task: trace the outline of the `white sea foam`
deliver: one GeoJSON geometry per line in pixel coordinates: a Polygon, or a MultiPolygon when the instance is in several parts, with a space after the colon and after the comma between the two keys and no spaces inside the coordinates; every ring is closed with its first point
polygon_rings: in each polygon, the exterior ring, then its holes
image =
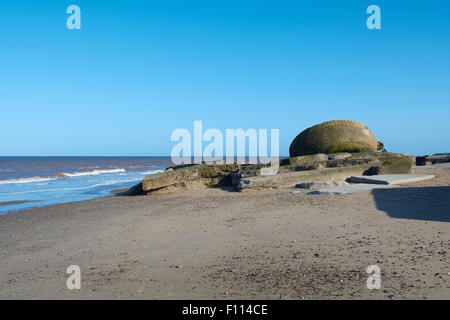
{"type": "Polygon", "coordinates": [[[110,180],[103,183],[96,184],[91,186],[91,188],[92,188],[100,186],[107,186],[116,184],[121,183],[140,181],[143,179],[136,178],[135,179],[121,180],[110,180]]]}
{"type": "Polygon", "coordinates": [[[0,180],[0,185],[7,184],[13,184],[28,183],[40,181],[46,181],[55,180],[58,178],[54,177],[45,177],[47,178],[39,177],[32,177],[28,178],[13,179],[5,180],[0,180]]]}
{"type": "Polygon", "coordinates": [[[126,172],[126,170],[122,168],[118,168],[120,169],[99,170],[88,171],[84,172],[64,173],[59,174],[60,176],[67,177],[74,177],[90,175],[97,175],[107,173],[117,173],[126,172]]]}
{"type": "Polygon", "coordinates": [[[59,178],[66,178],[82,176],[95,175],[113,173],[119,173],[126,172],[126,170],[122,168],[117,169],[97,170],[83,172],[65,173],[61,173],[56,176],[58,177],[37,177],[39,176],[33,177],[14,179],[0,180],[0,185],[9,184],[16,184],[29,183],[55,180],[59,178]]]}

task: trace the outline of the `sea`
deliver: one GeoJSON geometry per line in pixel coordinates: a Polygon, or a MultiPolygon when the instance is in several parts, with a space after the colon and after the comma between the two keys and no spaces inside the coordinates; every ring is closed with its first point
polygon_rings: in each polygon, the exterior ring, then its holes
{"type": "Polygon", "coordinates": [[[29,209],[71,202],[91,200],[114,195],[114,190],[128,188],[138,183],[147,175],[163,171],[172,164],[170,157],[0,157],[0,214],[4,214],[29,209]]]}

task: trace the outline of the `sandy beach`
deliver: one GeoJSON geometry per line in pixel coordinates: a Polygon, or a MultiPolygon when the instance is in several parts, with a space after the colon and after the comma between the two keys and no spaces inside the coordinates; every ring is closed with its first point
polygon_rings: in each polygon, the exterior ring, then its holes
{"type": "Polygon", "coordinates": [[[147,196],[118,197],[52,206],[0,216],[0,299],[376,299],[450,299],[450,170],[426,167],[414,167],[414,173],[433,173],[436,179],[397,186],[391,189],[382,189],[345,195],[308,195],[306,190],[289,188],[238,192],[225,188],[202,188],[155,193],[147,196]],[[77,264],[81,269],[81,290],[67,290],[66,285],[66,267],[77,264]],[[365,271],[369,265],[378,265],[381,270],[381,290],[369,290],[365,284],[369,274],[365,271]]]}

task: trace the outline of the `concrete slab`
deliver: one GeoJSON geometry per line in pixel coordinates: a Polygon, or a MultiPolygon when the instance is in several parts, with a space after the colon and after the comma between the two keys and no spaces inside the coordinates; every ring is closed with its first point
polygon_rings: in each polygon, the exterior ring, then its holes
{"type": "Polygon", "coordinates": [[[433,168],[437,168],[448,169],[450,168],[450,162],[445,162],[447,163],[441,163],[430,165],[429,167],[433,168]]]}
{"type": "Polygon", "coordinates": [[[370,184],[359,183],[357,184],[350,184],[342,186],[338,186],[333,188],[322,189],[310,192],[307,194],[314,195],[319,195],[342,194],[349,194],[361,191],[377,189],[391,188],[393,187],[392,185],[370,184]]]}
{"type": "Polygon", "coordinates": [[[313,190],[318,190],[334,188],[339,186],[343,186],[348,185],[348,183],[344,181],[336,181],[333,179],[326,181],[319,181],[303,182],[295,185],[295,188],[299,188],[313,190]]]}
{"type": "Polygon", "coordinates": [[[353,165],[349,167],[345,167],[327,168],[319,170],[315,170],[297,171],[280,173],[275,175],[264,176],[260,176],[241,178],[239,185],[236,186],[237,190],[242,190],[256,188],[254,189],[263,188],[278,188],[282,186],[292,186],[301,182],[318,181],[329,180],[332,178],[337,181],[344,180],[353,175],[360,175],[369,168],[373,164],[369,163],[370,164],[357,165],[353,165]]]}
{"type": "Polygon", "coordinates": [[[393,185],[421,181],[435,178],[434,175],[426,174],[387,174],[385,175],[363,176],[352,176],[349,180],[353,183],[375,184],[388,185],[393,185]]]}

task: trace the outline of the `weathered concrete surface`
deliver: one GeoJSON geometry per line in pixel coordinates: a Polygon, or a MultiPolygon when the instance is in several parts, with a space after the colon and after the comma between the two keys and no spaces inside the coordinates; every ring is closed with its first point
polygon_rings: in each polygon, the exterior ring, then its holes
{"type": "Polygon", "coordinates": [[[384,188],[389,188],[393,187],[398,184],[414,182],[431,179],[434,178],[434,175],[422,174],[395,174],[391,175],[365,176],[353,176],[350,178],[351,184],[345,184],[334,186],[332,184],[329,186],[325,186],[309,193],[310,194],[324,195],[335,194],[349,194],[362,191],[369,190],[384,188]]]}
{"type": "Polygon", "coordinates": [[[320,153],[316,154],[308,155],[292,157],[281,160],[280,163],[281,166],[311,166],[315,164],[316,163],[321,163],[325,162],[329,160],[329,156],[323,153],[320,153]]]}
{"type": "Polygon", "coordinates": [[[272,165],[268,167],[262,167],[260,170],[260,175],[263,176],[268,176],[278,174],[279,170],[279,162],[277,162],[272,165]]]}
{"type": "Polygon", "coordinates": [[[258,176],[243,178],[240,181],[235,187],[239,191],[252,188],[256,189],[261,188],[276,188],[284,186],[292,186],[303,182],[318,181],[326,181],[332,178],[335,180],[344,180],[353,175],[362,175],[372,164],[366,164],[364,165],[358,165],[347,167],[326,168],[319,170],[298,171],[281,173],[273,176],[258,176]]]}
{"type": "Polygon", "coordinates": [[[127,190],[123,192],[117,193],[117,196],[132,196],[139,195],[143,193],[142,186],[142,182],[140,182],[140,183],[131,187],[127,190]]]}
{"type": "Polygon", "coordinates": [[[378,145],[376,138],[370,130],[361,122],[349,120],[332,120],[311,127],[301,132],[292,142],[289,149],[289,153],[291,157],[322,153],[357,152],[376,152],[378,145]]]}
{"type": "Polygon", "coordinates": [[[345,167],[349,167],[357,165],[368,165],[366,175],[401,173],[412,173],[411,168],[414,162],[414,157],[410,155],[385,152],[365,152],[361,153],[343,153],[327,155],[323,154],[311,155],[287,158],[280,161],[280,172],[302,171],[309,170],[317,170],[325,168],[345,167]]]}
{"type": "Polygon", "coordinates": [[[350,184],[342,186],[339,186],[331,188],[326,188],[313,191],[312,191],[307,194],[318,195],[341,194],[349,194],[362,191],[369,190],[385,188],[390,188],[393,186],[391,185],[383,185],[369,184],[360,183],[356,184],[350,184]]]}
{"type": "Polygon", "coordinates": [[[368,175],[373,174],[412,173],[411,168],[415,158],[409,155],[384,152],[382,153],[375,152],[373,153],[356,153],[342,159],[324,160],[324,154],[303,156],[299,157],[285,159],[281,160],[280,173],[276,175],[263,177],[262,176],[242,177],[240,182],[232,185],[238,190],[243,190],[253,188],[275,188],[307,182],[327,181],[333,179],[337,181],[346,179],[352,176],[368,175]],[[298,163],[304,164],[299,167],[298,163]]]}
{"type": "Polygon", "coordinates": [[[448,163],[441,163],[430,165],[434,168],[439,168],[446,169],[450,168],[450,162],[446,162],[448,163]]]}
{"type": "Polygon", "coordinates": [[[231,185],[231,181],[230,174],[238,172],[241,168],[241,165],[237,164],[211,165],[207,164],[199,164],[193,165],[175,167],[159,173],[149,175],[144,178],[142,182],[142,189],[144,193],[146,193],[170,186],[179,185],[185,185],[191,183],[201,183],[208,186],[219,185],[231,185]]]}
{"type": "MultiPolygon", "coordinates": [[[[264,188],[271,188],[286,184],[322,180],[327,180],[331,177],[344,180],[353,175],[365,175],[399,173],[411,173],[411,166],[414,161],[413,156],[384,152],[369,152],[365,153],[338,153],[330,155],[320,154],[288,158],[276,163],[271,167],[270,163],[253,165],[247,164],[207,164],[185,165],[169,168],[164,172],[148,175],[142,181],[142,192],[146,193],[173,186],[183,186],[196,183],[206,186],[234,186],[238,191],[249,187],[264,188]]],[[[134,194],[141,189],[135,188],[137,190],[130,190],[129,194],[134,194]]]]}
{"type": "Polygon", "coordinates": [[[342,153],[337,153],[329,154],[328,156],[328,160],[339,160],[348,158],[352,156],[352,154],[347,152],[340,152],[342,153]]]}
{"type": "Polygon", "coordinates": [[[387,175],[365,176],[352,176],[349,180],[353,183],[369,184],[392,185],[415,182],[420,181],[431,179],[435,177],[434,175],[424,174],[389,174],[387,175]]]}
{"type": "Polygon", "coordinates": [[[337,181],[332,178],[330,180],[326,181],[317,181],[305,182],[295,185],[295,188],[298,188],[312,190],[317,190],[333,188],[341,186],[345,186],[349,184],[348,183],[344,181],[337,181]]]}

